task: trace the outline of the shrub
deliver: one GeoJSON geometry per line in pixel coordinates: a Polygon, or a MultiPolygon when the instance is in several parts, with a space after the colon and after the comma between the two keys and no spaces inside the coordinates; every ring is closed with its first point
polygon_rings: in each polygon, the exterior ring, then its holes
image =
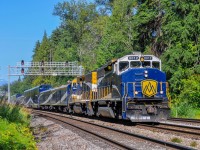
{"type": "Polygon", "coordinates": [[[184,103],[180,103],[177,105],[173,105],[171,108],[171,116],[174,117],[189,118],[199,118],[200,112],[197,108],[192,107],[190,104],[184,103]]]}
{"type": "Polygon", "coordinates": [[[30,116],[28,119],[28,113],[27,113],[24,111],[22,111],[22,107],[15,105],[13,106],[8,104],[4,102],[1,102],[0,105],[0,116],[10,122],[19,123],[25,124],[29,125],[27,123],[29,122],[30,116]]]}
{"type": "Polygon", "coordinates": [[[29,125],[30,121],[30,116],[26,110],[19,106],[15,106],[9,105],[3,102],[1,102],[0,105],[0,150],[13,150],[23,149],[32,150],[37,149],[36,146],[34,139],[28,125],[29,125]]]}
{"type": "Polygon", "coordinates": [[[2,103],[1,101],[0,106],[0,116],[3,118],[8,119],[10,111],[10,109],[9,105],[5,104],[7,103],[2,103]]]}
{"type": "Polygon", "coordinates": [[[27,127],[21,124],[11,123],[10,123],[5,119],[0,119],[0,149],[5,150],[22,149],[30,149],[32,150],[37,149],[35,145],[34,139],[31,132],[30,131],[27,127]]]}

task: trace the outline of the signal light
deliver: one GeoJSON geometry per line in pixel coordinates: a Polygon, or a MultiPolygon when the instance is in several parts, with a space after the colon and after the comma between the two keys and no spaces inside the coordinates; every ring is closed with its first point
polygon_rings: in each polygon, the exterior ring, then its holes
{"type": "Polygon", "coordinates": [[[44,68],[41,68],[41,72],[44,73],[44,68]]]}
{"type": "Polygon", "coordinates": [[[24,60],[21,60],[21,64],[23,67],[24,64],[24,60]]]}
{"type": "Polygon", "coordinates": [[[24,68],[22,68],[21,71],[22,74],[24,74],[24,68]]]}
{"type": "Polygon", "coordinates": [[[40,65],[43,66],[44,66],[44,61],[42,60],[40,65]]]}

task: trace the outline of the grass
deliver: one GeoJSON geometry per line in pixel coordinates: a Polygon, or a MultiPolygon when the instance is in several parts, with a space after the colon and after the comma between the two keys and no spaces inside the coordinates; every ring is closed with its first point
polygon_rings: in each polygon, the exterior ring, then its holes
{"type": "Polygon", "coordinates": [[[200,119],[200,109],[195,109],[195,119],[200,119]]]}
{"type": "Polygon", "coordinates": [[[191,148],[192,147],[196,147],[198,145],[196,141],[194,141],[190,143],[191,148]]]}
{"type": "Polygon", "coordinates": [[[181,143],[182,141],[182,140],[176,137],[175,137],[171,139],[171,142],[177,143],[181,143]]]}
{"type": "Polygon", "coordinates": [[[33,137],[32,133],[29,128],[30,120],[30,115],[26,109],[19,106],[13,106],[1,101],[0,104],[0,149],[3,150],[15,150],[22,149],[33,150],[37,149],[36,144],[33,137]]]}
{"type": "Polygon", "coordinates": [[[177,105],[179,106],[174,107],[176,106],[172,106],[171,109],[171,116],[174,117],[187,118],[196,119],[200,119],[200,109],[198,108],[193,108],[192,106],[182,105],[177,105]]]}

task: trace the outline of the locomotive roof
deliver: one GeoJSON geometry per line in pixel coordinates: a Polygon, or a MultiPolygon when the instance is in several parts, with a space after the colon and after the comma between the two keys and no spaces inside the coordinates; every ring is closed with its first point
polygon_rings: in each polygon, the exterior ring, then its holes
{"type": "Polygon", "coordinates": [[[157,61],[161,62],[161,60],[157,57],[153,55],[149,55],[143,54],[140,52],[133,52],[132,54],[126,55],[122,57],[117,59],[115,58],[105,64],[99,68],[88,73],[81,77],[86,78],[88,78],[86,77],[91,75],[91,72],[96,72],[96,71],[98,72],[105,69],[109,66],[118,61],[131,61],[129,60],[134,61],[140,61],[140,58],[143,57],[144,57],[144,60],[147,61],[157,61]]]}
{"type": "Polygon", "coordinates": [[[149,61],[161,61],[159,58],[153,55],[149,55],[137,54],[129,54],[131,55],[127,55],[120,58],[117,60],[122,61],[128,60],[135,61],[140,61],[141,56],[142,58],[143,56],[144,60],[149,61]]]}
{"type": "Polygon", "coordinates": [[[58,90],[65,88],[67,88],[68,84],[66,85],[62,85],[62,86],[51,89],[47,90],[41,92],[41,95],[43,93],[50,92],[58,90]]]}
{"type": "Polygon", "coordinates": [[[30,89],[24,91],[24,92],[28,92],[38,88],[41,86],[37,86],[35,87],[34,87],[30,89]]]}
{"type": "Polygon", "coordinates": [[[49,84],[43,84],[38,86],[37,86],[30,89],[24,91],[24,93],[27,92],[32,91],[36,89],[39,89],[40,87],[47,86],[52,86],[49,84]]]}

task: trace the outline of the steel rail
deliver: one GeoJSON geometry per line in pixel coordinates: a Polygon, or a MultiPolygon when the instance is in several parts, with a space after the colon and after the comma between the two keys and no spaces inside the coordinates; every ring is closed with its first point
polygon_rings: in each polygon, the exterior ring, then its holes
{"type": "MultiPolygon", "coordinates": [[[[176,126],[174,126],[170,124],[171,125],[167,124],[159,124],[161,125],[168,126],[168,125],[172,127],[178,127],[181,129],[176,129],[165,127],[152,125],[138,124],[139,126],[144,127],[152,128],[157,129],[169,131],[177,132],[178,133],[191,135],[196,136],[200,136],[200,133],[193,131],[194,132],[182,130],[184,128],[193,130],[195,128],[191,127],[179,126],[174,125],[176,126]]],[[[197,128],[197,130],[200,130],[200,128],[197,128]]]]}
{"type": "Polygon", "coordinates": [[[177,124],[165,123],[159,123],[160,125],[164,125],[168,126],[177,127],[183,128],[190,129],[200,130],[200,127],[195,126],[181,125],[177,124]]]}
{"type": "MultiPolygon", "coordinates": [[[[36,112],[36,114],[39,114],[43,116],[47,116],[47,118],[50,118],[57,121],[61,122],[65,124],[67,124],[80,130],[90,134],[97,137],[98,138],[99,138],[104,141],[108,143],[108,142],[117,146],[118,147],[123,148],[121,149],[133,150],[137,150],[133,148],[121,143],[106,137],[99,134],[97,134],[88,130],[84,129],[73,124],[56,118],[42,113],[36,112]]],[[[63,116],[57,115],[55,114],[50,114],[52,115],[61,117],[65,117],[63,116]]],[[[67,119],[71,119],[73,118],[69,118],[67,119]]],[[[81,120],[76,120],[79,121],[81,120]]]]}
{"type": "Polygon", "coordinates": [[[200,119],[193,119],[179,118],[171,118],[167,120],[171,121],[175,121],[186,122],[196,123],[200,123],[200,119]]]}
{"type": "Polygon", "coordinates": [[[141,135],[124,131],[110,127],[105,126],[96,124],[94,123],[84,121],[73,118],[67,117],[68,116],[63,116],[64,114],[55,113],[43,111],[39,111],[41,112],[45,112],[47,114],[51,114],[57,116],[64,117],[78,121],[93,125],[107,129],[121,133],[132,136],[138,138],[149,141],[155,143],[162,145],[166,147],[166,146],[172,148],[184,150],[196,150],[194,149],[193,148],[181,145],[170,142],[160,140],[153,138],[148,137],[141,135]]]}

